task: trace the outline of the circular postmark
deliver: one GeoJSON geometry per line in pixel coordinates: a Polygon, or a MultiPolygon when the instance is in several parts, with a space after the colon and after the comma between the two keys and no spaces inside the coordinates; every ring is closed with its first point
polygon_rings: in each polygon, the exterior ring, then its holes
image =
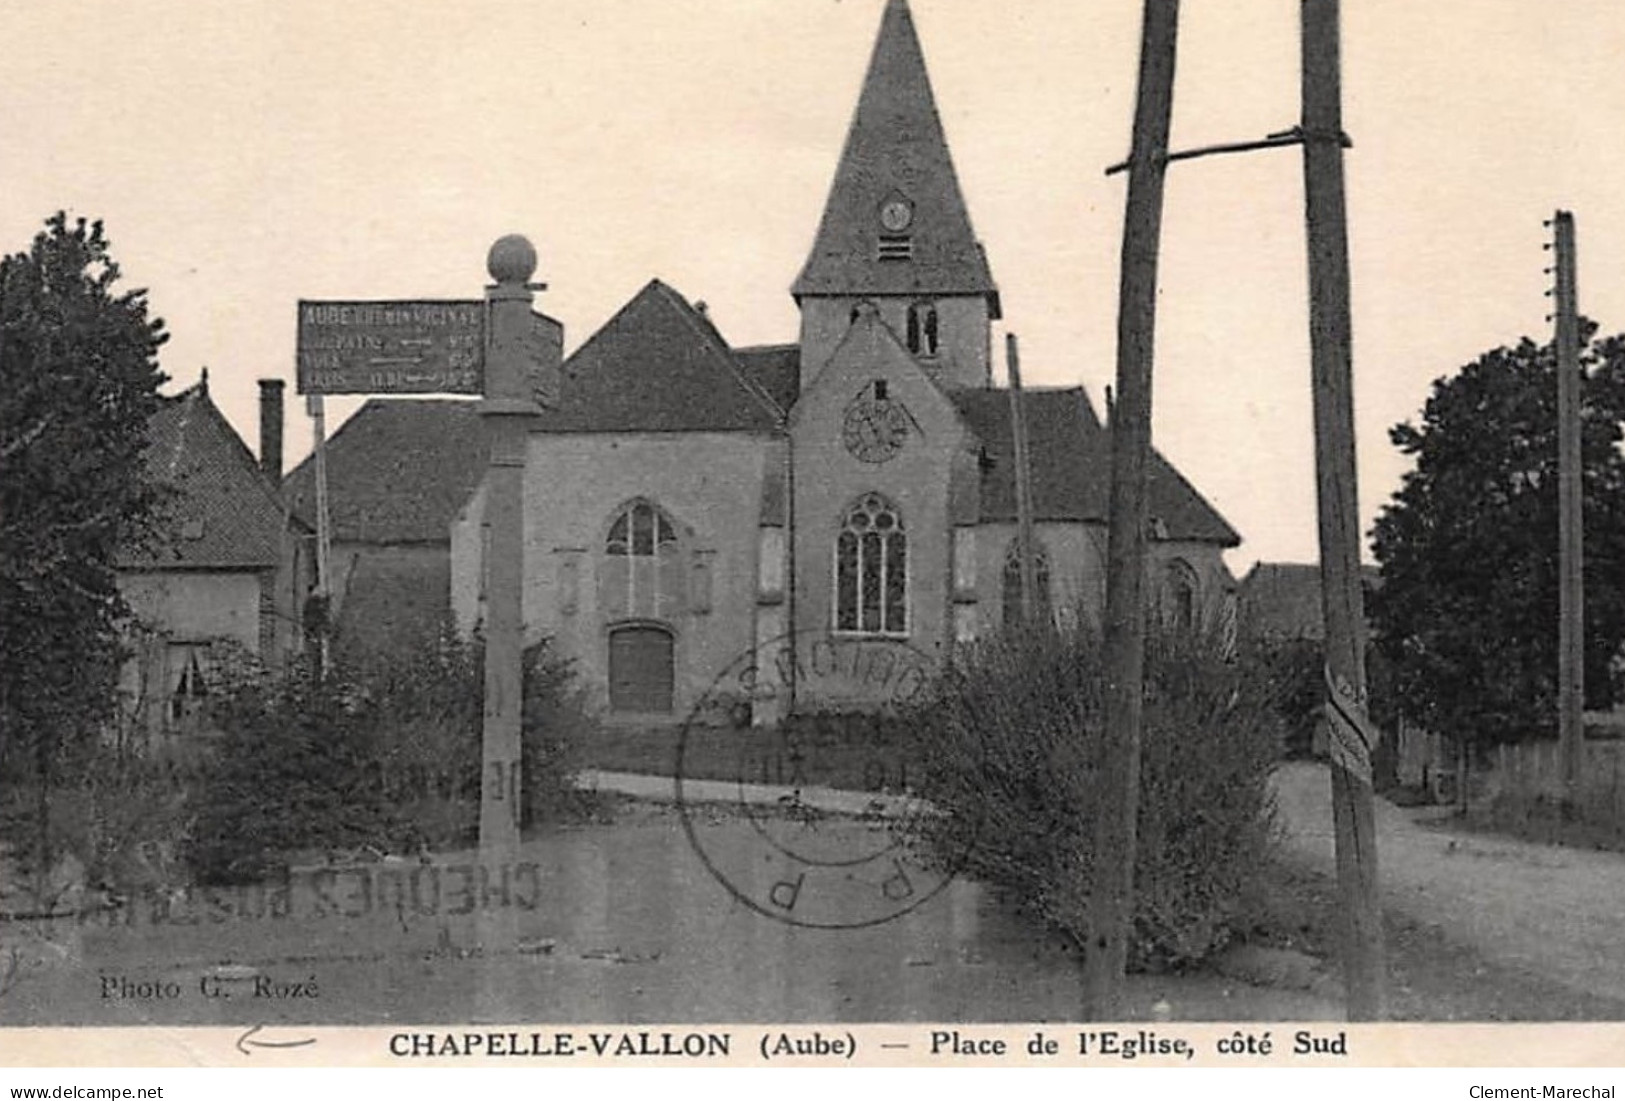
{"type": "Polygon", "coordinates": [[[970,843],[921,845],[938,812],[918,794],[925,770],[919,756],[918,717],[908,713],[932,686],[935,660],[901,640],[822,633],[782,635],[739,656],[715,679],[679,729],[675,775],[678,810],[690,842],[706,868],[737,900],[761,915],[793,925],[832,929],[870,926],[901,917],[943,891],[962,864],[970,843]]]}

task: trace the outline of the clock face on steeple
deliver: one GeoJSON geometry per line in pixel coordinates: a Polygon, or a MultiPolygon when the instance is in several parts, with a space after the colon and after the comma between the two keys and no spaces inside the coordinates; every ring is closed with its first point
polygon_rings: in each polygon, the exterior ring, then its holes
{"type": "Polygon", "coordinates": [[[913,206],[903,195],[894,192],[881,205],[879,215],[882,228],[889,233],[903,233],[909,229],[913,219],[913,206]]]}

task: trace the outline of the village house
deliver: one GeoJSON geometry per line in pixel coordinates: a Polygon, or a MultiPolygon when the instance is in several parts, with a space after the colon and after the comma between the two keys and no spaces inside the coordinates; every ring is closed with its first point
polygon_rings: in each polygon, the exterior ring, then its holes
{"type": "MultiPolygon", "coordinates": [[[[339,429],[327,448],[331,571],[330,608],[335,655],[345,661],[365,661],[382,653],[432,646],[443,631],[450,629],[451,525],[484,476],[488,445],[473,402],[426,400],[370,400],[339,429]]],[[[287,477],[285,491],[291,509],[314,529],[316,522],[315,462],[310,456],[287,477]]]]}
{"type": "Polygon", "coordinates": [[[210,397],[206,370],[200,383],[164,401],[150,421],[147,459],[153,476],[171,488],[159,538],[143,550],[124,553],[117,562],[119,589],[135,617],[129,640],[133,654],[121,672],[122,736],[138,738],[190,730],[207,695],[217,687],[218,665],[231,649],[277,668],[302,649],[301,609],[313,578],[309,528],[285,509],[280,496],[284,385],[280,379],[261,381],[261,456],[258,461],[210,397]]]}
{"type": "MultiPolygon", "coordinates": [[[[640,720],[685,713],[733,659],[774,638],[832,635],[877,648],[905,645],[932,658],[1014,622],[1019,590],[1011,392],[996,385],[990,334],[1004,307],[960,190],[907,2],[889,2],[819,226],[791,292],[802,315],[798,339],[776,346],[732,347],[699,305],[654,279],[564,361],[561,378],[537,380],[556,399],[531,425],[524,480],[523,620],[528,639],[546,636],[575,663],[590,697],[604,714],[640,720]]],[[[372,400],[330,440],[328,462],[335,546],[354,550],[336,569],[340,633],[399,645],[441,614],[469,633],[483,617],[483,436],[472,404],[453,401],[372,400]],[[384,602],[399,616],[404,594],[357,609],[370,563],[388,563],[392,594],[413,574],[415,632],[366,624],[384,602]]],[[[1026,389],[1024,393],[1041,604],[1098,618],[1103,601],[1110,432],[1083,389],[1026,389]]],[[[1169,463],[1154,455],[1150,470],[1154,590],[1167,615],[1189,627],[1213,619],[1234,596],[1222,553],[1239,535],[1169,463]]],[[[308,520],[315,493],[309,461],[290,478],[290,499],[308,520]]],[[[802,709],[866,704],[865,698],[796,699],[802,709]]]]}

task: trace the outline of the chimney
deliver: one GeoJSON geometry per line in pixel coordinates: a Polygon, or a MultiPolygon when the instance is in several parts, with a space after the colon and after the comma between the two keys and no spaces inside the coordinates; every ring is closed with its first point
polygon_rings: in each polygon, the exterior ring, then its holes
{"type": "Polygon", "coordinates": [[[260,465],[267,477],[279,488],[282,482],[283,466],[284,396],[285,381],[281,379],[260,379],[259,383],[260,393],[260,465]]]}

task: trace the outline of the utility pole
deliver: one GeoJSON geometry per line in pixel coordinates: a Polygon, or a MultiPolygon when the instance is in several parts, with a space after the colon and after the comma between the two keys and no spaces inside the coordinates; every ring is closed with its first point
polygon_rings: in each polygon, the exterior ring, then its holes
{"type": "Polygon", "coordinates": [[[1553,218],[1555,263],[1555,331],[1557,386],[1559,525],[1559,732],[1565,800],[1574,803],[1583,766],[1584,633],[1581,388],[1583,381],[1577,301],[1575,232],[1572,213],[1558,210],[1553,218]]]}
{"type": "Polygon", "coordinates": [[[1374,828],[1371,756],[1378,736],[1366,713],[1363,597],[1359,568],[1360,541],[1352,389],[1352,346],[1341,101],[1339,0],[1301,0],[1302,139],[1307,220],[1314,428],[1328,703],[1327,709],[1337,867],[1346,934],[1344,966],[1350,1020],[1380,1020],[1385,1014],[1385,972],[1374,828]]]}
{"type": "Polygon", "coordinates": [[[1015,334],[1006,334],[1006,346],[1015,468],[1019,569],[1021,592],[1021,622],[1025,630],[1029,630],[1037,623],[1036,576],[1036,551],[1033,527],[1034,521],[1031,487],[1030,454],[1019,361],[1018,341],[1015,334]]]}
{"type": "Polygon", "coordinates": [[[1105,646],[1104,751],[1099,774],[1099,809],[1095,818],[1093,864],[1085,970],[1089,1014],[1096,1021],[1123,1017],[1123,984],[1133,912],[1144,660],[1147,493],[1158,262],[1178,30],[1178,0],[1144,0],[1138,83],[1130,156],[1120,280],[1115,400],[1111,420],[1112,475],[1109,508],[1105,646]]]}

